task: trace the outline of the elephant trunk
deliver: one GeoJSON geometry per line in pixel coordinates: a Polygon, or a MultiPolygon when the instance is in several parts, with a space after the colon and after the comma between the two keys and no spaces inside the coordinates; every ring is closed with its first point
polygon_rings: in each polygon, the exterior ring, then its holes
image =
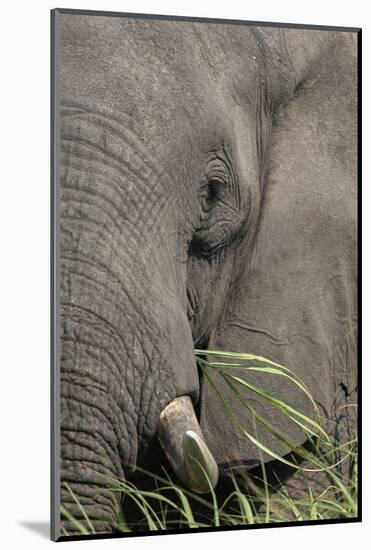
{"type": "MultiPolygon", "coordinates": [[[[62,109],[61,204],[60,270],[61,274],[60,304],[61,308],[61,478],[62,504],[79,517],[82,512],[70,490],[92,519],[95,530],[110,531],[116,515],[116,502],[110,490],[109,476],[128,477],[141,462],[151,441],[155,436],[160,415],[177,397],[188,396],[189,404],[198,398],[199,385],[191,332],[186,313],[186,263],[179,261],[176,203],[166,174],[147,153],[129,128],[110,116],[66,103],[62,109]]],[[[193,487],[196,468],[189,457],[197,459],[215,482],[215,466],[208,470],[208,457],[195,417],[184,425],[182,447],[191,451],[181,455],[187,474],[175,466],[175,470],[185,483],[193,487]]],[[[174,447],[179,456],[179,443],[174,447]]],[[[166,423],[167,413],[161,418],[166,423]]]]}
{"type": "Polygon", "coordinates": [[[79,530],[81,526],[90,532],[110,532],[117,518],[118,507],[117,494],[111,491],[112,478],[125,478],[123,463],[127,472],[134,468],[137,451],[137,433],[129,394],[118,378],[118,334],[110,333],[105,321],[93,313],[81,310],[75,305],[62,305],[61,328],[62,352],[61,365],[60,416],[61,429],[60,438],[60,468],[62,515],[62,532],[70,534],[82,534],[79,530]]]}
{"type": "Polygon", "coordinates": [[[99,441],[99,437],[83,434],[80,427],[78,432],[63,430],[61,450],[61,486],[60,491],[61,505],[61,534],[68,535],[84,534],[85,530],[90,534],[105,532],[111,532],[113,527],[117,520],[119,506],[118,493],[111,491],[107,476],[112,476],[112,464],[109,457],[105,452],[99,441]]]}

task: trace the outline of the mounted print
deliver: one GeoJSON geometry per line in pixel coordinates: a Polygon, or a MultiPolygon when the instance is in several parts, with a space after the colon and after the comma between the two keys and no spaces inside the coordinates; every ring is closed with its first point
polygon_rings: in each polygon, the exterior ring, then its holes
{"type": "Polygon", "coordinates": [[[358,499],[357,330],[357,264],[358,138],[360,29],[320,27],[58,9],[52,11],[52,332],[52,539],[57,540],[219,530],[361,520],[358,499]]]}

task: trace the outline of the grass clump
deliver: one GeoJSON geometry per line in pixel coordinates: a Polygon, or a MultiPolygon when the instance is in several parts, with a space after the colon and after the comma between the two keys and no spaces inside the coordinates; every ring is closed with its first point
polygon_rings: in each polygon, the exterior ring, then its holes
{"type": "MultiPolygon", "coordinates": [[[[231,352],[195,350],[198,366],[233,424],[257,449],[261,459],[260,467],[254,476],[230,476],[227,492],[220,497],[212,488],[208,496],[195,494],[177,483],[165,469],[161,475],[139,469],[148,479],[150,488],[140,488],[129,481],[105,476],[121,503],[119,519],[113,527],[119,532],[153,531],[261,524],[295,521],[310,521],[355,518],[357,514],[358,491],[357,440],[353,438],[340,445],[331,439],[324,427],[324,423],[313,397],[303,382],[289,369],[261,356],[231,352]],[[309,416],[298,410],[280,397],[272,394],[248,380],[249,372],[284,378],[296,386],[311,405],[314,414],[309,416]],[[263,400],[300,429],[310,444],[299,448],[283,433],[269,422],[252,404],[251,396],[263,400]],[[242,407],[260,429],[265,430],[287,448],[289,453],[282,457],[262,443],[257,436],[246,428],[223,392],[223,388],[228,388],[228,392],[242,407]],[[279,479],[271,480],[267,474],[265,463],[270,460],[274,460],[295,471],[294,478],[301,491],[292,492],[279,479]],[[316,476],[322,476],[321,491],[315,490],[312,483],[316,476]],[[134,517],[126,515],[126,510],[135,508],[134,517]]],[[[68,485],[67,488],[80,512],[81,518],[77,521],[66,508],[61,507],[61,514],[82,535],[94,534],[94,527],[78,499],[68,485]]]]}

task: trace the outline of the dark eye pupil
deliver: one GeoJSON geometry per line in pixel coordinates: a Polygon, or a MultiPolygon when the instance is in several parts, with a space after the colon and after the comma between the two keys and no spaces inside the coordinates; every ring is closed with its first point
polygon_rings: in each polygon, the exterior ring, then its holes
{"type": "Polygon", "coordinates": [[[223,181],[218,178],[212,178],[209,182],[209,198],[212,200],[220,199],[219,200],[223,199],[225,192],[225,185],[223,181]]]}

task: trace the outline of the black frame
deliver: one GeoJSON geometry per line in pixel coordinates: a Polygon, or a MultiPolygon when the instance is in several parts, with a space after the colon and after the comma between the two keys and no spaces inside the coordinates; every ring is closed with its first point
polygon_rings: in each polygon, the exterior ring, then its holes
{"type": "Polygon", "coordinates": [[[51,539],[57,542],[82,540],[107,539],[163,535],[194,534],[206,532],[231,531],[312,525],[356,523],[362,522],[362,348],[362,137],[362,28],[329,26],[309,24],[280,23],[242,20],[163,15],[75,9],[56,8],[51,11],[51,68],[50,101],[51,105],[50,124],[51,147],[50,151],[51,173],[50,254],[51,260],[50,286],[51,290],[51,331],[50,335],[51,363],[51,386],[50,449],[51,471],[50,514],[51,512],[50,533],[51,539]],[[60,498],[59,477],[60,470],[59,465],[60,452],[59,437],[59,341],[57,337],[59,333],[59,214],[59,124],[57,111],[59,84],[59,65],[58,60],[59,30],[58,21],[61,14],[115,17],[156,20],[268,27],[332,31],[337,32],[352,32],[357,34],[357,215],[357,238],[358,260],[357,266],[358,282],[358,389],[358,454],[359,458],[358,501],[358,516],[353,518],[319,520],[295,522],[282,522],[275,524],[259,524],[201,528],[124,533],[118,534],[114,533],[64,536],[59,533],[59,502],[60,498]]]}

